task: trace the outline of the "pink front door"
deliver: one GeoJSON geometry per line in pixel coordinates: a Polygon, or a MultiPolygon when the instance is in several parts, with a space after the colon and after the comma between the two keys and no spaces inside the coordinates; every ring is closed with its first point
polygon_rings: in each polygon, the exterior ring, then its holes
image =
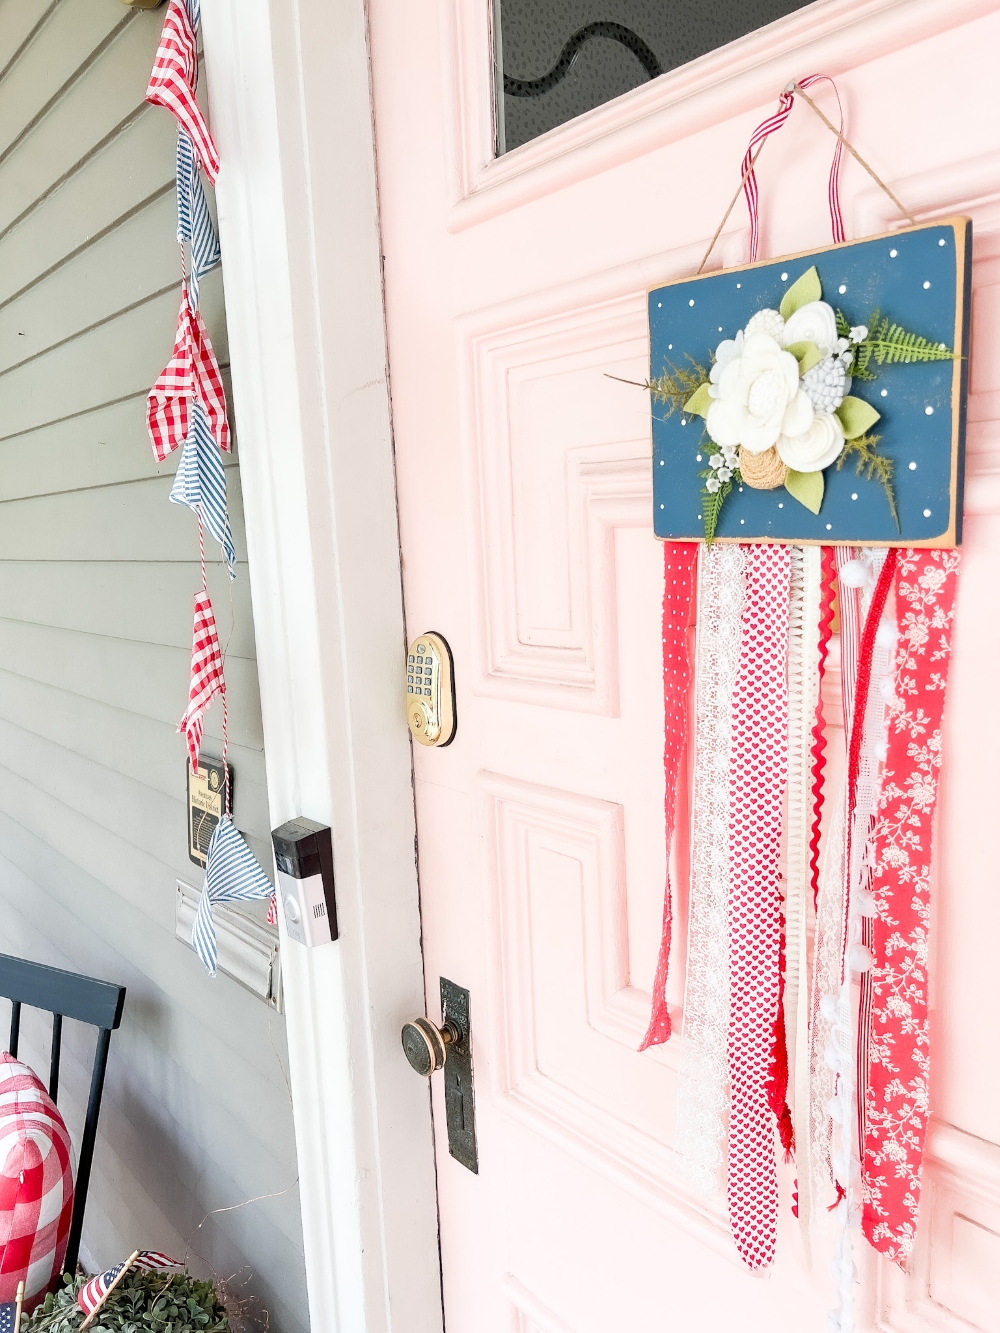
{"type": "MultiPolygon", "coordinates": [[[[685,1184],[672,1159],[685,973],[686,793],[682,793],[672,859],[678,901],[670,994],[676,1035],[669,1045],[637,1054],[648,1016],[665,876],[660,645],[663,552],[652,536],[649,399],[608,375],[642,380],[647,372],[646,289],[694,271],[736,187],[746,140],[790,79],[820,70],[838,77],[850,137],[920,218],[969,214],[975,226],[975,297],[966,546],[944,785],[935,955],[934,1109],[919,1252],[908,1277],[867,1259],[862,1276],[864,1327],[912,1333],[928,1329],[1000,1331],[1000,1071],[995,1034],[1000,897],[995,888],[998,616],[1000,561],[1000,364],[988,341],[1000,331],[1000,107],[997,102],[1000,19],[995,0],[822,0],[494,158],[494,78],[489,0],[374,1],[371,10],[374,97],[404,586],[409,636],[435,629],[449,641],[455,657],[459,732],[450,748],[414,750],[428,1016],[438,1018],[440,976],[470,991],[479,1175],[449,1157],[439,1075],[434,1088],[445,1312],[448,1333],[649,1333],[656,1329],[821,1332],[835,1294],[825,1259],[810,1270],[791,1210],[794,1168],[785,1168],[777,1264],[764,1281],[742,1269],[727,1229],[724,1200],[685,1184]]],[[[799,107],[760,161],[764,256],[826,242],[825,183],[833,140],[808,110],[799,107]]],[[[854,162],[845,163],[842,190],[849,237],[895,227],[893,207],[854,162]]],[[[746,215],[737,208],[714,249],[714,265],[744,261],[746,215]]]]}

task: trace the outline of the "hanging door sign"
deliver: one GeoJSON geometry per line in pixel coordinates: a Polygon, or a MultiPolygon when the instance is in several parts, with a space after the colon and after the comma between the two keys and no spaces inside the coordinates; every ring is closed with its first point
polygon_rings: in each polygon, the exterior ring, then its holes
{"type": "Polygon", "coordinates": [[[971,268],[971,222],[958,218],[669,284],[649,292],[655,534],[666,540],[720,540],[951,547],[961,542],[962,500],[971,268]]]}

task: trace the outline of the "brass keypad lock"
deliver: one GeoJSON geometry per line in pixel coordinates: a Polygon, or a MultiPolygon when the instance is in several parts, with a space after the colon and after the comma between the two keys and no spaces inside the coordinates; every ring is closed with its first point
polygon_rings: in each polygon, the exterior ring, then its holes
{"type": "Polygon", "coordinates": [[[450,744],[455,735],[456,725],[455,692],[452,654],[446,640],[436,633],[427,632],[412,642],[408,650],[406,669],[406,702],[408,726],[415,740],[422,745],[440,747],[450,744]]]}

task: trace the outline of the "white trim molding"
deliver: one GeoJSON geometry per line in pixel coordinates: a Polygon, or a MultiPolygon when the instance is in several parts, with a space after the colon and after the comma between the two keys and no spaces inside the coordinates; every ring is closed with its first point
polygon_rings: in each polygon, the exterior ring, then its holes
{"type": "Polygon", "coordinates": [[[272,824],[300,814],[331,823],[341,939],[313,951],[281,938],[310,1318],[314,1333],[440,1333],[442,1325],[433,1150],[427,1085],[411,1073],[400,1051],[399,1026],[423,1005],[410,748],[397,680],[405,654],[387,375],[364,0],[204,0],[203,20],[210,107],[223,165],[217,191],[225,273],[236,427],[239,441],[272,824]]]}

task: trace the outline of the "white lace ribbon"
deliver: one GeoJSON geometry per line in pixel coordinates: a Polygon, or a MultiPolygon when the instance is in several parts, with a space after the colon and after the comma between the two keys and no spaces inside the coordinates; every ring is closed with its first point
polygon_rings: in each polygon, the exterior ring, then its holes
{"type": "Polygon", "coordinates": [[[692,801],[691,887],[689,910],[687,968],[683,1013],[682,1071],[679,1082],[676,1148],[678,1170],[705,1193],[717,1193],[721,1186],[727,1103],[727,1044],[729,979],[727,927],[729,802],[728,790],[732,697],[738,667],[745,591],[743,550],[736,544],[717,544],[702,550],[698,572],[694,707],[695,762],[692,801]]]}
{"type": "MultiPolygon", "coordinates": [[[[863,729],[850,842],[850,866],[844,866],[843,846],[839,856],[842,878],[842,922],[846,922],[846,960],[836,989],[830,989],[821,997],[818,1030],[826,1032],[825,1061],[834,1078],[834,1093],[828,1105],[827,1134],[831,1149],[830,1164],[842,1197],[836,1210],[837,1238],[832,1270],[838,1289],[838,1308],[829,1315],[829,1333],[855,1333],[855,1270],[851,1229],[860,1224],[860,1168],[857,1134],[856,1026],[852,979],[871,965],[871,958],[861,941],[861,918],[874,908],[867,885],[870,872],[870,839],[879,791],[881,766],[885,753],[887,726],[886,682],[890,682],[896,628],[887,614],[874,640],[870,682],[862,724],[863,729]]],[[[858,623],[863,623],[886,552],[877,550],[862,551],[860,561],[867,573],[860,601],[858,623]]],[[[853,698],[853,680],[848,687],[853,698]]]]}
{"type": "Polygon", "coordinates": [[[786,929],[784,1011],[789,1073],[789,1095],[795,1135],[799,1217],[802,1228],[808,1228],[811,1209],[811,1179],[809,1163],[809,1044],[808,923],[810,912],[810,841],[812,818],[812,731],[819,694],[819,625],[821,590],[821,548],[815,546],[792,548],[788,670],[788,794],[786,824],[785,921],[786,929]]]}

